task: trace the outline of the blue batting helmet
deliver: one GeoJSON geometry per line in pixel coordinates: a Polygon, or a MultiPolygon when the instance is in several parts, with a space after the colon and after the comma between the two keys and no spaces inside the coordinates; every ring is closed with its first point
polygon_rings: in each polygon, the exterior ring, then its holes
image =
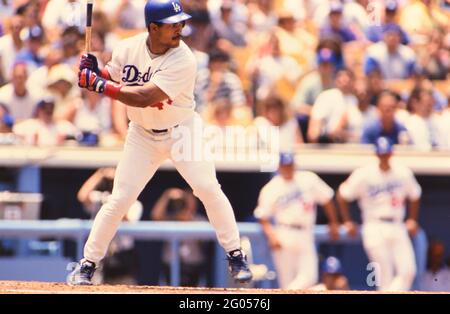
{"type": "Polygon", "coordinates": [[[148,0],[145,6],[145,19],[147,28],[151,22],[155,22],[167,24],[171,24],[181,22],[189,19],[192,17],[184,12],[180,0],[148,0]]]}

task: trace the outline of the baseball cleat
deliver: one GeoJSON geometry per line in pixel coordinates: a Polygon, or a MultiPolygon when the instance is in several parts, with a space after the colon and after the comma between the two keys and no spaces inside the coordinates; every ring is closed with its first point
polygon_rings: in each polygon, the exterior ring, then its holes
{"type": "Polygon", "coordinates": [[[81,260],[76,266],[75,268],[70,274],[68,278],[68,284],[71,285],[92,285],[92,278],[94,274],[96,267],[95,263],[91,262],[87,260],[81,260]]]}
{"type": "Polygon", "coordinates": [[[248,266],[247,258],[241,250],[237,249],[232,251],[227,254],[227,259],[229,263],[229,270],[232,277],[236,282],[242,283],[246,283],[252,280],[253,275],[248,266]]]}

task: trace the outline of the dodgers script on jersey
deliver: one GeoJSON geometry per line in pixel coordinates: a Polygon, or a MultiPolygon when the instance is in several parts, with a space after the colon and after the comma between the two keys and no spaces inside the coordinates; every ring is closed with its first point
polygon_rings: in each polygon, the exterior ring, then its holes
{"type": "Polygon", "coordinates": [[[193,116],[195,105],[193,94],[196,72],[196,60],[189,47],[181,40],[179,47],[170,49],[163,55],[152,57],[146,43],[149,34],[145,32],[121,41],[118,47],[113,52],[112,59],[106,66],[111,78],[122,85],[135,86],[142,86],[151,81],[169,96],[169,100],[142,108],[127,106],[128,118],[146,129],[165,129],[173,127],[179,124],[193,116]]]}
{"type": "Polygon", "coordinates": [[[405,200],[407,198],[415,200],[421,197],[421,187],[417,182],[411,170],[406,167],[392,162],[391,169],[387,172],[383,172],[377,163],[372,164],[358,169],[353,172],[345,183],[340,186],[339,193],[348,201],[359,200],[359,207],[361,208],[364,222],[376,221],[382,218],[389,218],[400,223],[404,218],[406,213],[405,200]]]}
{"type": "Polygon", "coordinates": [[[312,228],[316,220],[316,204],[324,204],[331,200],[334,195],[333,190],[322,180],[314,173],[307,171],[299,171],[295,173],[293,180],[287,182],[279,175],[275,177],[261,189],[258,205],[255,211],[255,217],[259,219],[264,219],[274,216],[276,224],[293,225],[299,225],[308,228],[312,228]]]}

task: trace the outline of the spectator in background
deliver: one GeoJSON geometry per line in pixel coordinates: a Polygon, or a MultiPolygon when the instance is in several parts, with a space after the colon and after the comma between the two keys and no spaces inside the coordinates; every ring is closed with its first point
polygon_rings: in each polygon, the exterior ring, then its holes
{"type": "Polygon", "coordinates": [[[432,91],[428,90],[420,89],[413,91],[411,96],[412,98],[417,97],[415,101],[410,101],[410,106],[411,114],[406,121],[405,125],[411,139],[411,143],[418,149],[423,150],[430,150],[442,145],[442,140],[440,132],[440,124],[439,116],[433,112],[433,108],[434,100],[432,91]]]}
{"type": "Polygon", "coordinates": [[[252,13],[248,15],[248,22],[250,30],[258,34],[263,34],[272,31],[277,23],[277,18],[274,11],[274,4],[272,0],[248,0],[247,5],[248,11],[252,13]]]}
{"type": "Polygon", "coordinates": [[[403,7],[400,16],[400,24],[408,33],[412,35],[412,41],[417,44],[423,44],[427,42],[427,36],[436,28],[440,28],[444,29],[449,26],[448,17],[436,3],[438,2],[434,0],[417,0],[415,1],[409,1],[409,3],[403,7]]]}
{"type": "Polygon", "coordinates": [[[7,83],[11,78],[11,70],[16,59],[17,55],[22,48],[24,44],[22,40],[20,35],[22,30],[24,26],[24,20],[22,16],[16,14],[10,18],[9,28],[10,32],[7,34],[0,37],[0,70],[7,83]]]}
{"type": "Polygon", "coordinates": [[[409,78],[415,73],[416,59],[414,51],[407,46],[401,44],[401,28],[396,24],[387,24],[383,26],[383,41],[373,44],[367,49],[365,57],[364,70],[365,74],[369,75],[372,71],[376,70],[380,71],[384,79],[388,80],[403,79],[409,78]]]}
{"type": "Polygon", "coordinates": [[[309,68],[313,66],[314,53],[317,43],[317,39],[303,27],[299,27],[292,12],[285,9],[282,9],[277,12],[278,18],[278,24],[275,30],[275,34],[278,38],[281,52],[282,55],[288,55],[294,58],[303,68],[309,68]]]}
{"type": "Polygon", "coordinates": [[[343,69],[338,71],[335,82],[336,88],[330,89],[322,92],[317,98],[313,106],[311,113],[311,117],[308,129],[308,141],[314,143],[331,143],[341,141],[337,134],[331,133],[334,131],[342,115],[351,107],[357,105],[357,100],[353,93],[354,75],[350,70],[343,69]]]}
{"type": "Polygon", "coordinates": [[[17,54],[16,58],[16,62],[22,62],[27,64],[30,73],[31,73],[44,64],[44,60],[42,54],[41,48],[43,47],[44,35],[42,28],[35,26],[30,28],[26,28],[21,31],[21,38],[24,43],[23,49],[17,54]]]}
{"type": "Polygon", "coordinates": [[[341,262],[337,258],[333,256],[329,256],[322,262],[321,267],[321,282],[317,285],[310,288],[312,290],[319,291],[342,290],[349,290],[349,286],[347,277],[343,273],[341,262]]]}
{"type": "Polygon", "coordinates": [[[291,105],[296,112],[303,136],[306,140],[306,135],[309,123],[309,119],[313,105],[320,93],[334,86],[334,81],[335,65],[337,61],[337,58],[334,52],[328,48],[324,48],[319,50],[316,56],[318,66],[316,71],[314,71],[306,75],[300,82],[296,89],[295,94],[292,100],[291,105]]]}
{"type": "MultiPolygon", "coordinates": [[[[157,201],[151,211],[151,219],[157,221],[205,221],[204,217],[199,215],[197,202],[191,191],[183,190],[176,188],[171,188],[166,190],[157,201]]],[[[178,253],[180,257],[180,286],[198,286],[201,278],[204,273],[206,258],[204,245],[201,241],[195,240],[183,240],[181,241],[178,253]]],[[[171,249],[169,243],[165,243],[162,256],[164,267],[164,273],[167,283],[170,283],[170,264],[173,257],[171,253],[171,249]]]]}
{"type": "Polygon", "coordinates": [[[288,107],[281,98],[274,95],[269,95],[266,99],[262,101],[262,112],[261,116],[255,117],[254,124],[258,129],[270,126],[274,126],[279,128],[279,143],[281,151],[288,152],[294,151],[296,145],[302,144],[304,141],[297,122],[293,115],[291,113],[288,107]]]}
{"type": "Polygon", "coordinates": [[[143,13],[146,2],[146,0],[109,0],[107,1],[103,1],[100,7],[102,11],[106,14],[109,19],[116,27],[129,30],[132,29],[145,29],[145,24],[143,19],[135,18],[143,13]]]}
{"type": "Polygon", "coordinates": [[[425,271],[420,279],[419,286],[421,291],[442,292],[450,292],[450,269],[444,265],[444,261],[445,251],[445,247],[443,242],[439,240],[432,240],[428,246],[427,265],[426,271],[425,271]]]}
{"type": "Polygon", "coordinates": [[[396,117],[395,117],[397,109],[398,100],[396,95],[389,91],[384,91],[378,96],[376,105],[377,107],[379,117],[364,128],[361,138],[361,143],[366,144],[375,144],[380,137],[385,137],[393,144],[401,144],[405,145],[410,143],[410,137],[404,125],[397,121],[396,117]]]}
{"type": "Polygon", "coordinates": [[[88,141],[86,144],[98,144],[98,142],[101,138],[110,134],[112,122],[111,103],[111,99],[83,89],[81,101],[77,102],[72,102],[68,104],[64,113],[60,118],[68,121],[74,124],[74,126],[84,135],[84,140],[88,141]],[[96,140],[98,141],[89,143],[89,139],[96,140]]]}
{"type": "Polygon", "coordinates": [[[212,103],[208,104],[207,108],[204,109],[203,115],[208,124],[218,126],[223,129],[228,126],[238,125],[242,126],[246,126],[251,124],[253,120],[252,116],[249,116],[249,114],[245,107],[236,107],[231,104],[228,98],[221,98],[212,103]]]}
{"type": "Polygon", "coordinates": [[[6,133],[12,133],[12,128],[14,124],[14,119],[9,112],[8,107],[2,103],[0,103],[0,132],[1,134],[6,133]]]}
{"type": "Polygon", "coordinates": [[[52,67],[58,64],[62,61],[62,51],[58,49],[48,49],[43,56],[43,65],[31,73],[30,74],[26,84],[27,84],[27,88],[37,93],[41,93],[47,89],[47,81],[49,73],[52,67]]]}
{"type": "MultiPolygon", "coordinates": [[[[398,5],[397,0],[386,0],[385,5],[384,14],[382,23],[379,25],[373,25],[369,26],[366,30],[366,35],[367,39],[373,42],[378,42],[383,40],[383,26],[389,24],[397,24],[398,16],[398,5]]],[[[400,32],[401,44],[408,45],[410,41],[408,34],[402,29],[404,28],[399,27],[400,32]]]]}
{"type": "Polygon", "coordinates": [[[36,107],[35,117],[31,119],[28,119],[14,125],[13,132],[21,139],[23,143],[28,145],[49,146],[62,145],[66,140],[71,138],[74,139],[77,137],[78,133],[75,127],[70,122],[62,120],[60,121],[55,120],[53,115],[55,107],[55,102],[51,99],[40,100],[36,107]]]}
{"type": "Polygon", "coordinates": [[[439,29],[434,29],[429,36],[429,41],[423,49],[419,49],[418,52],[417,63],[422,75],[429,79],[434,80],[443,80],[447,79],[448,74],[450,70],[450,52],[448,48],[449,47],[445,47],[443,42],[444,38],[444,32],[439,29]]]}
{"type": "Polygon", "coordinates": [[[379,70],[373,70],[371,73],[367,74],[366,78],[367,84],[367,90],[369,97],[369,101],[372,105],[377,103],[378,96],[386,89],[385,86],[385,82],[382,77],[381,71],[379,70]]]}
{"type": "Polygon", "coordinates": [[[343,18],[342,14],[344,8],[341,2],[337,0],[330,1],[330,6],[328,18],[328,23],[320,29],[320,37],[323,38],[329,37],[334,38],[344,43],[356,40],[356,35],[347,27],[343,23],[343,18]]]}
{"type": "Polygon", "coordinates": [[[58,41],[64,30],[70,27],[77,27],[81,33],[83,32],[86,24],[86,0],[52,0],[47,3],[42,19],[42,24],[48,37],[51,43],[58,41]]]}
{"type": "Polygon", "coordinates": [[[48,90],[52,96],[55,100],[55,115],[56,119],[60,119],[65,115],[65,111],[69,108],[71,103],[75,103],[80,101],[80,90],[75,83],[77,78],[75,73],[70,66],[63,64],[59,64],[52,67],[49,71],[47,82],[47,86],[48,90]]]}
{"type": "Polygon", "coordinates": [[[213,20],[214,33],[213,40],[216,44],[216,46],[226,51],[230,52],[233,47],[241,47],[246,46],[246,41],[245,37],[246,33],[246,25],[232,20],[232,14],[233,2],[229,0],[223,0],[220,9],[220,14],[218,18],[213,20]]]}
{"type": "MultiPolygon", "coordinates": [[[[109,247],[105,258],[100,266],[101,272],[96,273],[95,282],[109,284],[127,284],[129,285],[137,283],[135,278],[137,267],[137,257],[134,248],[134,238],[122,235],[114,238],[109,247]]],[[[85,212],[93,219],[112,191],[115,172],[115,168],[100,168],[84,182],[77,195],[77,199],[82,205],[85,212]]],[[[141,219],[143,208],[142,204],[137,200],[129,209],[125,216],[123,217],[123,221],[135,223],[141,219]]]]}
{"type": "Polygon", "coordinates": [[[355,80],[354,92],[357,99],[357,106],[350,106],[341,117],[335,129],[330,132],[333,134],[343,142],[358,143],[361,141],[361,137],[364,127],[369,124],[378,117],[376,109],[370,102],[370,100],[367,88],[367,83],[365,79],[355,80]]]}
{"type": "MultiPolygon", "coordinates": [[[[105,55],[105,57],[101,58],[105,65],[108,60],[109,62],[114,47],[117,45],[120,40],[120,38],[117,34],[112,31],[113,30],[112,23],[104,12],[99,10],[94,10],[92,18],[93,19],[92,24],[92,31],[99,34],[99,36],[103,38],[104,44],[104,50],[102,56],[106,53],[110,56],[107,60],[105,55]]],[[[93,51],[99,52],[101,51],[93,49],[93,51]]]]}
{"type": "Polygon", "coordinates": [[[184,11],[192,16],[189,25],[193,26],[195,30],[196,36],[192,38],[192,47],[200,51],[207,53],[214,47],[212,39],[213,39],[214,29],[211,20],[212,20],[208,9],[206,0],[200,1],[188,1],[183,2],[184,11]]]}
{"type": "Polygon", "coordinates": [[[43,6],[44,1],[38,0],[25,0],[24,3],[17,8],[17,12],[23,16],[24,18],[24,25],[29,28],[31,28],[37,26],[41,27],[40,14],[41,6],[43,6]]]}
{"type": "Polygon", "coordinates": [[[214,50],[209,53],[209,64],[208,68],[198,73],[195,90],[195,96],[197,104],[197,109],[201,112],[208,103],[214,102],[219,99],[228,97],[230,99],[232,106],[241,106],[245,105],[246,101],[241,81],[237,75],[229,70],[229,65],[230,57],[228,53],[220,50],[214,50]]]}
{"type": "Polygon", "coordinates": [[[251,60],[247,67],[250,76],[254,78],[253,80],[256,85],[256,96],[257,100],[261,100],[267,97],[275,87],[277,82],[280,80],[285,79],[294,86],[296,85],[303,71],[295,59],[289,56],[285,56],[281,54],[278,37],[272,34],[269,39],[267,48],[268,50],[267,55],[251,60]]]}
{"type": "Polygon", "coordinates": [[[209,55],[206,53],[197,49],[194,43],[197,36],[197,30],[194,26],[188,25],[186,25],[182,30],[181,35],[183,36],[183,40],[186,44],[192,51],[196,59],[197,63],[197,72],[200,72],[208,68],[209,59],[209,55]]]}
{"type": "Polygon", "coordinates": [[[28,70],[26,64],[22,63],[17,63],[12,67],[11,83],[8,84],[0,88],[0,101],[8,107],[10,113],[15,120],[18,121],[31,118],[35,107],[39,100],[40,95],[27,87],[26,83],[28,75],[28,70]]]}
{"type": "Polygon", "coordinates": [[[62,33],[58,45],[59,48],[62,49],[63,55],[63,60],[62,62],[68,65],[78,68],[80,49],[80,40],[83,40],[81,33],[77,27],[67,27],[62,33]]]}

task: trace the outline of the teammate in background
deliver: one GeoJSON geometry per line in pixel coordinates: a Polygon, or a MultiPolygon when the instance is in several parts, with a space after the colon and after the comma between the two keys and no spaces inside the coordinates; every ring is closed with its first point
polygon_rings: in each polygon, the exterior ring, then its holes
{"type": "Polygon", "coordinates": [[[332,290],[349,290],[348,280],[343,273],[341,262],[335,256],[330,256],[324,260],[321,266],[321,271],[322,273],[321,278],[321,282],[317,285],[312,287],[311,290],[323,291],[332,290]]]}
{"type": "Polygon", "coordinates": [[[69,284],[78,285],[90,285],[96,266],[104,256],[122,218],[161,164],[167,159],[171,159],[176,168],[191,187],[194,193],[204,204],[210,221],[215,229],[219,242],[227,253],[230,273],[235,280],[241,282],[249,282],[252,277],[246,258],[240,247],[240,237],[233,210],[229,201],[222,190],[216,176],[214,162],[203,159],[197,160],[190,156],[185,157],[173,154],[178,153],[180,141],[183,141],[183,151],[195,152],[198,141],[189,139],[201,137],[201,118],[194,110],[195,104],[193,95],[196,71],[196,60],[190,49],[180,38],[185,21],[192,17],[184,12],[180,0],[149,0],[144,8],[147,31],[124,40],[113,52],[112,59],[103,70],[98,69],[96,58],[90,54],[82,56],[80,64],[79,86],[115,99],[127,105],[127,112],[130,123],[122,157],[117,167],[112,194],[100,210],[96,217],[84,251],[84,257],[70,275],[69,284]]]}
{"type": "Polygon", "coordinates": [[[260,193],[257,207],[254,214],[261,224],[272,252],[280,288],[297,289],[306,289],[316,284],[318,280],[318,259],[316,251],[314,235],[314,227],[316,219],[316,204],[322,205],[329,220],[330,239],[338,240],[338,224],[333,199],[334,191],[314,173],[307,171],[295,171],[294,155],[289,153],[280,154],[279,173],[264,186],[260,193]],[[274,218],[274,225],[270,220],[274,218]]]}
{"type": "Polygon", "coordinates": [[[394,147],[387,137],[380,137],[375,144],[378,161],[355,170],[350,176],[339,188],[337,198],[345,224],[350,235],[356,235],[356,225],[350,218],[348,203],[357,199],[359,207],[362,211],[362,235],[363,245],[370,261],[375,263],[377,290],[388,291],[405,291],[410,289],[416,274],[416,268],[414,252],[408,233],[413,237],[417,232],[419,227],[417,222],[421,192],[421,188],[417,182],[411,170],[404,166],[390,161],[394,147]],[[409,213],[405,222],[404,220],[406,213],[406,200],[408,200],[409,213]]]}

